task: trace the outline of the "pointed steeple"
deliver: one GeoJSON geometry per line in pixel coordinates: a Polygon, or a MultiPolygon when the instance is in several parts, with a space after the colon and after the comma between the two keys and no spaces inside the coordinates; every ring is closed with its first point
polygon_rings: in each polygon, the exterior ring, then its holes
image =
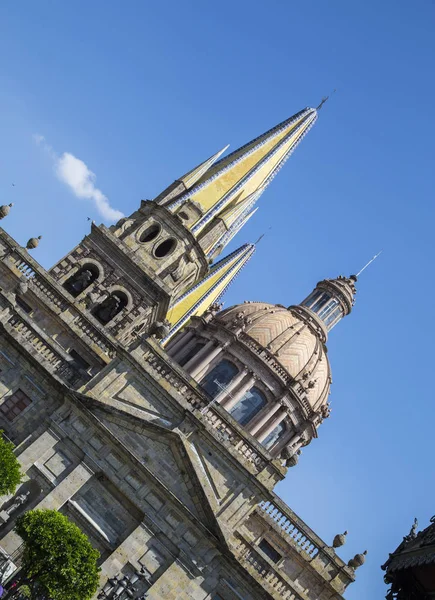
{"type": "Polygon", "coordinates": [[[216,256],[220,255],[223,250],[235,236],[249,220],[257,211],[259,207],[245,211],[244,211],[237,221],[235,221],[228,231],[222,236],[210,250],[207,255],[209,259],[213,260],[216,256]]]}
{"type": "Polygon", "coordinates": [[[166,206],[175,213],[183,205],[194,204],[198,211],[194,218],[190,220],[188,226],[199,240],[201,233],[214,218],[218,216],[235,201],[239,203],[255,192],[260,189],[264,190],[282,166],[317,119],[317,110],[312,108],[306,108],[234,152],[216,162],[190,189],[183,193],[166,206]]]}
{"type": "Polygon", "coordinates": [[[183,182],[187,189],[191,188],[210,168],[221,156],[229,147],[229,144],[224,147],[208,159],[190,171],[179,179],[179,181],[183,182]]]}
{"type": "Polygon", "coordinates": [[[255,246],[252,244],[246,244],[241,247],[214,265],[210,270],[207,276],[180,297],[169,309],[166,318],[171,325],[170,332],[162,342],[164,344],[193,316],[201,316],[213,303],[217,302],[228,287],[252,256],[255,251],[255,246]]]}
{"type": "Polygon", "coordinates": [[[250,217],[246,218],[249,213],[253,214],[252,210],[263,190],[259,189],[240,202],[237,199],[226,209],[216,217],[214,230],[211,235],[204,237],[201,241],[201,245],[208,258],[214,258],[221,253],[223,249],[247,221],[250,217]],[[219,246],[220,250],[216,251],[219,246]]]}

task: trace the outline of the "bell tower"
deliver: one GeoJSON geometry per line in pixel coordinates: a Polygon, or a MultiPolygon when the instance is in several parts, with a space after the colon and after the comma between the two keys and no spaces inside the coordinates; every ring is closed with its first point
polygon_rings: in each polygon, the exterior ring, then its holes
{"type": "Polygon", "coordinates": [[[195,238],[184,226],[180,218],[163,207],[152,201],[142,201],[139,209],[109,228],[103,225],[92,224],[90,233],[71,252],[52,267],[49,274],[74,298],[73,302],[81,304],[113,336],[127,342],[133,333],[152,331],[153,324],[164,322],[169,305],[206,274],[208,270],[208,259],[195,238]]]}

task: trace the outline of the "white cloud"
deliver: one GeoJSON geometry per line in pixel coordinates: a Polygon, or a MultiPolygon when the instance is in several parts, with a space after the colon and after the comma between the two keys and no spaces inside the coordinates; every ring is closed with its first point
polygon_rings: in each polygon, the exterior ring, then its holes
{"type": "Polygon", "coordinates": [[[77,198],[91,200],[99,213],[105,220],[113,222],[118,220],[124,216],[122,212],[112,207],[108,199],[95,184],[96,180],[96,176],[81,159],[66,151],[59,157],[46,142],[44,136],[34,133],[33,138],[36,143],[44,148],[54,162],[54,168],[58,179],[67,185],[77,198]]]}

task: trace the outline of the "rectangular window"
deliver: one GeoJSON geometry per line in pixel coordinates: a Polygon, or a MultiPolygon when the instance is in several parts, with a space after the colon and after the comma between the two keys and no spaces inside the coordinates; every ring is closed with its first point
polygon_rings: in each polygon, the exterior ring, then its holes
{"type": "Polygon", "coordinates": [[[264,554],[271,560],[275,563],[278,563],[282,556],[269,542],[264,539],[262,539],[259,544],[259,547],[264,554]]]}
{"type": "Polygon", "coordinates": [[[30,405],[32,401],[21,389],[17,389],[13,394],[6,398],[6,399],[0,407],[0,412],[7,420],[12,421],[24,410],[30,405]]]}

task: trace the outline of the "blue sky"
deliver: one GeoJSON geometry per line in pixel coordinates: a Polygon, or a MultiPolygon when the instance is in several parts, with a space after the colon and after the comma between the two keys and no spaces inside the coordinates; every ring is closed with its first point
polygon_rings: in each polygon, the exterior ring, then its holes
{"type": "Polygon", "coordinates": [[[332,331],[328,345],[333,372],[332,414],[277,491],[328,543],[338,531],[349,530],[348,542],[340,553],[346,559],[368,548],[367,562],[345,596],[350,600],[384,597],[381,566],[417,516],[424,527],[435,512],[433,452],[434,395],[431,386],[433,371],[434,156],[435,124],[433,115],[435,39],[435,2],[427,0],[412,3],[402,0],[309,2],[243,0],[214,2],[117,2],[105,0],[62,2],[1,2],[0,8],[0,203],[15,202],[12,214],[1,224],[22,243],[35,234],[44,236],[34,255],[46,268],[73,247],[89,229],[88,216],[100,222],[110,207],[127,214],[135,210],[141,198],[154,198],[166,185],[229,142],[233,149],[307,105],[317,105],[323,95],[338,89],[320,113],[319,121],[263,196],[257,213],[231,247],[265,234],[255,256],[226,296],[226,306],[248,299],[292,304],[301,301],[321,278],[356,272],[378,249],[384,252],[359,280],[356,309],[332,331]],[[94,188],[81,185],[87,169],[95,174],[94,188]]]}

